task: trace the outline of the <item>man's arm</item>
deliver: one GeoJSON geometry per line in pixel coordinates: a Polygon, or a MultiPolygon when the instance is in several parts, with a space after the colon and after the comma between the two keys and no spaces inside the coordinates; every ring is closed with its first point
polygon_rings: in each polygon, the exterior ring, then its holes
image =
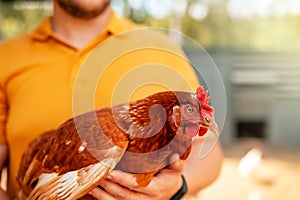
{"type": "MultiPolygon", "coordinates": [[[[4,168],[8,155],[8,148],[6,144],[0,144],[0,173],[2,173],[2,169],[4,168]]],[[[3,200],[7,200],[9,199],[8,196],[4,190],[0,187],[0,199],[3,200]]]]}
{"type": "Polygon", "coordinates": [[[182,180],[181,176],[183,169],[184,165],[184,161],[178,159],[174,162],[167,168],[161,170],[152,180],[147,187],[139,188],[133,175],[131,174],[115,170],[109,175],[109,179],[103,180],[100,185],[104,190],[97,188],[93,189],[90,194],[98,199],[117,200],[115,199],[136,200],[157,200],[168,199],[174,195],[182,186],[182,180]]]}
{"type": "Polygon", "coordinates": [[[91,194],[98,199],[118,199],[118,198],[135,200],[146,199],[152,200],[159,199],[168,199],[174,195],[178,191],[182,184],[181,173],[185,177],[188,188],[187,196],[196,194],[199,191],[210,185],[218,176],[220,172],[223,155],[221,146],[218,142],[207,157],[203,159],[199,159],[199,151],[202,140],[195,140],[193,146],[192,151],[189,157],[185,162],[178,159],[177,161],[172,163],[168,168],[164,169],[156,175],[147,187],[143,188],[137,188],[135,185],[135,178],[130,174],[118,171],[113,171],[109,180],[105,180],[100,184],[106,191],[106,192],[99,188],[94,189],[91,194]]]}
{"type": "Polygon", "coordinates": [[[199,159],[199,154],[201,143],[204,142],[200,139],[196,139],[193,143],[192,151],[185,163],[184,170],[183,174],[186,180],[188,188],[188,192],[187,195],[193,195],[210,185],[210,184],[216,180],[220,172],[223,158],[223,151],[219,142],[215,145],[211,152],[203,159],[199,159]]]}

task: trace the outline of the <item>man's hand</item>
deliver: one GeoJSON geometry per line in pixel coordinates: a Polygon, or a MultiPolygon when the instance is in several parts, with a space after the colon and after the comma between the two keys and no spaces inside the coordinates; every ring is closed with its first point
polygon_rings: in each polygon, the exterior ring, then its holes
{"type": "Polygon", "coordinates": [[[5,192],[0,188],[0,199],[3,200],[9,200],[7,193],[5,192]]]}
{"type": "Polygon", "coordinates": [[[166,168],[161,170],[152,180],[148,186],[143,188],[139,188],[133,175],[128,173],[121,172],[116,170],[111,173],[106,179],[102,181],[100,185],[104,190],[97,188],[94,189],[89,193],[93,196],[98,199],[113,200],[119,199],[130,200],[149,200],[162,200],[169,199],[179,190],[182,185],[182,180],[181,175],[183,171],[184,161],[178,159],[178,155],[174,155],[171,160],[176,160],[170,166],[166,168]]]}
{"type": "MultiPolygon", "coordinates": [[[[5,163],[7,159],[8,153],[8,148],[6,144],[0,144],[0,178],[1,178],[1,174],[4,167],[5,163]]],[[[4,192],[0,185],[0,199],[3,200],[9,200],[7,193],[4,192]]],[[[0,180],[1,182],[1,179],[0,180]]]]}

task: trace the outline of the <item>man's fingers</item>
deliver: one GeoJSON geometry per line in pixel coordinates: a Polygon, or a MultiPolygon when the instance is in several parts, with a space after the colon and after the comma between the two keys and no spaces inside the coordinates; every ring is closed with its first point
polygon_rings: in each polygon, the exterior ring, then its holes
{"type": "Polygon", "coordinates": [[[172,170],[174,170],[174,172],[180,172],[180,174],[183,170],[184,166],[184,160],[182,160],[180,159],[178,154],[174,154],[171,158],[170,160],[171,164],[170,165],[167,169],[172,170]]]}
{"type": "Polygon", "coordinates": [[[166,168],[162,169],[159,173],[155,175],[150,183],[147,187],[139,187],[133,174],[123,172],[116,170],[112,171],[100,184],[104,189],[108,193],[114,196],[114,198],[122,200],[128,200],[165,199],[169,199],[169,197],[176,193],[182,184],[182,180],[180,175],[182,174],[184,166],[184,161],[179,159],[179,155],[175,155],[171,157],[171,164],[166,168]],[[166,185],[166,180],[171,182],[166,185]]]}
{"type": "Polygon", "coordinates": [[[97,187],[95,188],[90,192],[88,193],[92,196],[99,200],[105,199],[106,200],[117,200],[112,196],[108,194],[108,193],[97,187]]]}
{"type": "MultiPolygon", "coordinates": [[[[146,199],[146,197],[144,195],[144,194],[129,189],[123,186],[118,184],[118,183],[107,180],[103,180],[101,183],[101,185],[105,190],[106,192],[114,195],[116,199],[129,200],[135,200],[146,199]]],[[[111,180],[113,180],[112,178],[111,180]]]]}
{"type": "Polygon", "coordinates": [[[106,179],[114,182],[119,184],[120,185],[129,189],[133,189],[137,188],[138,185],[135,178],[132,174],[126,173],[116,170],[115,170],[111,172],[106,179]]]}

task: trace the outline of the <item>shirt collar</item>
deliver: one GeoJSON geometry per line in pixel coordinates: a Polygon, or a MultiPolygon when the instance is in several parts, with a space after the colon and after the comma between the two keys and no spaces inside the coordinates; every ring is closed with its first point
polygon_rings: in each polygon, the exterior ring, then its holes
{"type": "Polygon", "coordinates": [[[49,38],[53,36],[54,32],[52,31],[51,24],[51,17],[49,16],[50,17],[46,17],[42,22],[31,34],[32,38],[39,41],[45,41],[49,39],[49,38]]]}
{"type": "MultiPolygon", "coordinates": [[[[134,28],[132,27],[137,27],[136,25],[134,26],[132,22],[131,22],[127,19],[120,19],[113,10],[109,21],[107,26],[104,31],[105,31],[113,35],[115,35],[122,32],[134,28]],[[122,20],[121,24],[120,21],[120,20],[122,20]]],[[[47,40],[55,35],[51,27],[51,16],[47,17],[42,21],[42,22],[31,34],[31,35],[33,38],[34,39],[42,42],[43,41],[47,41],[47,40]]]]}
{"type": "Polygon", "coordinates": [[[115,35],[124,31],[131,29],[129,26],[130,23],[128,19],[122,19],[118,17],[114,11],[112,11],[111,17],[107,26],[107,31],[113,35],[115,35]],[[122,21],[122,22],[119,21],[123,20],[122,21]]]}

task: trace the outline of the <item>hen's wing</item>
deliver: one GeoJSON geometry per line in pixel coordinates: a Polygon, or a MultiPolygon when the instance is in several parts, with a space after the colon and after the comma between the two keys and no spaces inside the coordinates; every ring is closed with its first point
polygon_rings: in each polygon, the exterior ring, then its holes
{"type": "MultiPolygon", "coordinates": [[[[123,122],[122,127],[126,127],[126,131],[129,136],[129,144],[126,152],[116,167],[116,169],[134,174],[137,182],[140,187],[144,187],[148,185],[153,177],[157,172],[170,164],[170,156],[175,153],[179,153],[181,159],[186,159],[190,151],[191,138],[185,134],[174,125],[173,121],[173,105],[163,106],[163,103],[157,103],[156,99],[154,99],[149,102],[143,100],[139,102],[130,104],[130,107],[123,107],[117,110],[118,114],[116,118],[118,121],[123,122]]],[[[167,100],[171,99],[169,93],[164,93],[163,97],[167,99],[163,102],[168,102],[167,100]]]]}
{"type": "Polygon", "coordinates": [[[81,197],[98,184],[100,180],[112,170],[122,157],[128,144],[128,137],[115,123],[111,110],[107,108],[81,115],[70,120],[63,124],[56,130],[42,135],[32,143],[30,148],[24,154],[19,172],[18,178],[21,188],[21,195],[28,197],[30,199],[76,199],[81,197]]]}

